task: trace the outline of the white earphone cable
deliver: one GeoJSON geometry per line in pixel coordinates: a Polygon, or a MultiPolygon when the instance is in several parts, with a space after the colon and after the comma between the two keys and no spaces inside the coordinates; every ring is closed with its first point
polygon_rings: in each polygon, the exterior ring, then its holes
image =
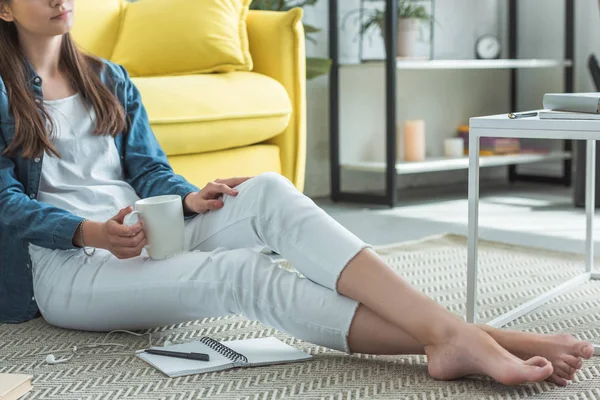
{"type": "MultiPolygon", "coordinates": [[[[41,353],[41,355],[47,355],[45,361],[49,364],[56,364],[66,362],[79,355],[78,350],[81,348],[96,348],[104,346],[128,347],[124,344],[114,343],[107,343],[106,341],[109,335],[119,332],[134,335],[138,337],[148,335],[148,348],[153,347],[152,338],[152,333],[137,333],[125,330],[115,330],[106,334],[104,338],[101,342],[97,343],[84,344],[79,346],[75,345],[71,348],[67,349],[61,349],[45,353],[41,353]],[[72,351],[73,354],[68,358],[57,360],[54,359],[54,353],[60,352],[62,351],[72,351]]],[[[147,349],[143,348],[126,353],[102,353],[94,354],[95,356],[102,355],[108,355],[112,356],[117,355],[127,355],[131,356],[147,349]]],[[[171,344],[171,342],[167,340],[164,344],[171,344]]]]}

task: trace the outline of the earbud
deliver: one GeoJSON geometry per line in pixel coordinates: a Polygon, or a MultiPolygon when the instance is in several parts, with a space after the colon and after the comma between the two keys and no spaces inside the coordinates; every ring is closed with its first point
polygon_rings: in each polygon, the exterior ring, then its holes
{"type": "MultiPolygon", "coordinates": [[[[73,358],[77,354],[78,346],[74,346],[72,350],[73,354],[69,358],[61,359],[57,360],[53,354],[48,354],[45,360],[46,363],[52,365],[67,362],[73,358]]],[[[103,342],[99,343],[85,344],[78,347],[85,348],[96,348],[104,346],[128,347],[127,345],[118,343],[110,343],[103,342]]],[[[143,334],[132,332],[125,330],[115,330],[108,333],[105,338],[109,335],[116,332],[121,332],[126,333],[137,336],[143,336],[148,335],[149,340],[148,347],[149,348],[153,347],[152,340],[152,333],[145,333],[143,334]]],[[[142,349],[135,352],[137,353],[146,349],[142,349]]],[[[171,344],[170,340],[165,342],[166,343],[171,344]]],[[[113,354],[120,354],[118,353],[110,353],[113,354]]]]}
{"type": "Polygon", "coordinates": [[[70,360],[73,356],[69,357],[65,359],[56,360],[54,355],[52,354],[48,354],[45,360],[47,364],[51,364],[52,365],[66,362],[70,360]]]}

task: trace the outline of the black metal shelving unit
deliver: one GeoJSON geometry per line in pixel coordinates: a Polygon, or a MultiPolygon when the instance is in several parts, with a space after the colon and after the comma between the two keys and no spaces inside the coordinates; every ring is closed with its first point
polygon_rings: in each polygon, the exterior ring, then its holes
{"type": "MultiPolygon", "coordinates": [[[[385,189],[384,193],[366,193],[344,192],[341,187],[340,142],[340,92],[339,71],[341,66],[339,60],[339,12],[337,0],[329,0],[329,23],[330,57],[332,61],[330,76],[330,145],[331,173],[331,197],[334,202],[366,203],[368,204],[394,206],[397,200],[398,176],[396,168],[396,134],[397,118],[396,114],[397,98],[397,16],[398,4],[397,0],[385,0],[386,12],[385,32],[386,58],[384,62],[386,85],[386,135],[385,189]]],[[[565,0],[565,32],[564,59],[571,62],[564,67],[565,81],[565,92],[573,92],[574,84],[574,42],[575,38],[574,23],[575,15],[574,0],[565,0]]],[[[526,181],[570,186],[572,178],[572,160],[568,158],[563,160],[563,175],[558,177],[552,177],[518,173],[516,165],[508,165],[509,181],[526,181]]],[[[508,0],[508,5],[508,59],[517,59],[518,47],[518,19],[517,0],[508,0]]],[[[518,71],[516,67],[510,70],[511,81],[510,90],[510,110],[517,110],[518,71]]],[[[566,139],[563,151],[571,153],[573,146],[572,141],[566,139]]]]}

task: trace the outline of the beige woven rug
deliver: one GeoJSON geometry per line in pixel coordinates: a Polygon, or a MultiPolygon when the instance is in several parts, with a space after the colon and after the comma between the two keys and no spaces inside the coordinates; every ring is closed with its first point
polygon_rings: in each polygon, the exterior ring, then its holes
{"type": "MultiPolygon", "coordinates": [[[[160,341],[168,338],[176,342],[193,341],[204,335],[223,340],[275,336],[314,355],[313,359],[303,363],[229,371],[169,379],[133,355],[113,355],[114,349],[87,349],[85,357],[79,357],[66,364],[46,365],[42,353],[70,348],[73,344],[89,343],[102,340],[103,334],[83,333],[55,328],[38,319],[24,324],[0,326],[0,372],[33,374],[34,389],[26,399],[264,399],[292,398],[297,399],[521,399],[600,399],[600,356],[586,363],[569,387],[562,388],[546,383],[507,388],[482,377],[477,377],[451,382],[438,382],[428,377],[424,356],[348,356],[300,341],[239,316],[224,318],[214,318],[153,329],[160,341]]],[[[480,247],[481,279],[480,316],[487,320],[581,271],[583,267],[582,257],[518,247],[482,242],[480,247]]],[[[439,236],[416,242],[378,248],[378,252],[403,276],[454,312],[464,315],[466,270],[466,238],[455,236],[439,236]]],[[[587,283],[512,324],[511,328],[538,332],[570,332],[583,339],[600,339],[600,283],[587,283]]],[[[117,333],[112,340],[127,344],[131,350],[143,347],[147,339],[117,333]]]]}

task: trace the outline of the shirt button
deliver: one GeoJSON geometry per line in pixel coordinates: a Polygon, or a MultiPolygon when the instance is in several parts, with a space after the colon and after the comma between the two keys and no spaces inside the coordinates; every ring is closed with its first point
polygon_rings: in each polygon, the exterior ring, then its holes
{"type": "Polygon", "coordinates": [[[33,199],[37,196],[35,195],[37,194],[33,193],[28,196],[32,199],[33,199]]]}
{"type": "Polygon", "coordinates": [[[27,263],[26,266],[29,270],[31,268],[31,264],[29,263],[27,263]]]}
{"type": "Polygon", "coordinates": [[[39,77],[35,77],[34,79],[34,83],[38,85],[41,83],[41,78],[39,77]]]}
{"type": "Polygon", "coordinates": [[[40,162],[40,158],[35,158],[34,161],[35,163],[39,163],[40,162]]]}
{"type": "Polygon", "coordinates": [[[35,297],[32,297],[32,301],[35,301],[35,297]]]}

